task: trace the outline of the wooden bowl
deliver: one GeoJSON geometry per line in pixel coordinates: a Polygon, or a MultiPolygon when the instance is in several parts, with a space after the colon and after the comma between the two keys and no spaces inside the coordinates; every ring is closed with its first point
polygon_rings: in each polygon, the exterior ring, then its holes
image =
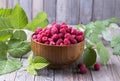
{"type": "Polygon", "coordinates": [[[41,56],[47,59],[47,60],[52,64],[48,67],[56,69],[63,68],[70,64],[71,63],[72,63],[78,59],[82,54],[84,50],[84,41],[83,41],[79,43],[65,46],[57,46],[47,45],[40,43],[37,42],[31,38],[31,47],[33,52],[35,56],[41,56]]]}

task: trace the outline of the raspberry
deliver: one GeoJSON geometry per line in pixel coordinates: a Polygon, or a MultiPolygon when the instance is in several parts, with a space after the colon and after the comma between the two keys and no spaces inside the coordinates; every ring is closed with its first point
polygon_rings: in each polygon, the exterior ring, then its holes
{"type": "Polygon", "coordinates": [[[63,28],[67,29],[69,27],[66,25],[62,25],[61,28],[63,28]]]}
{"type": "Polygon", "coordinates": [[[50,45],[55,45],[55,42],[54,41],[50,41],[50,45]]]}
{"type": "Polygon", "coordinates": [[[42,42],[42,41],[41,37],[40,37],[35,40],[40,43],[42,42]]]}
{"type": "Polygon", "coordinates": [[[53,39],[52,38],[48,38],[48,41],[53,41],[53,39]]]}
{"type": "Polygon", "coordinates": [[[94,66],[94,70],[99,71],[100,69],[100,64],[96,63],[94,66]]]}
{"type": "Polygon", "coordinates": [[[60,45],[63,41],[62,39],[58,39],[56,43],[56,45],[60,45]]]}
{"type": "Polygon", "coordinates": [[[79,35],[81,36],[76,36],[77,41],[80,42],[84,40],[83,36],[79,35]]]}
{"type": "Polygon", "coordinates": [[[42,42],[44,42],[48,41],[48,37],[44,37],[46,36],[42,37],[42,42]]]}
{"type": "Polygon", "coordinates": [[[56,24],[56,22],[52,22],[52,26],[56,24]]]}
{"type": "Polygon", "coordinates": [[[70,40],[71,40],[72,36],[68,33],[66,33],[64,37],[70,40]]]}
{"type": "Polygon", "coordinates": [[[66,29],[65,28],[61,28],[60,31],[61,33],[65,34],[66,33],[66,29]]]}
{"type": "Polygon", "coordinates": [[[64,44],[62,43],[60,43],[60,46],[64,46],[64,44]]]}
{"type": "Polygon", "coordinates": [[[71,43],[74,44],[78,43],[77,42],[77,40],[75,39],[71,39],[71,43]]]}
{"type": "Polygon", "coordinates": [[[78,68],[85,67],[85,64],[84,63],[80,63],[79,65],[78,63],[78,68]]]}
{"type": "Polygon", "coordinates": [[[66,23],[64,22],[62,22],[61,25],[66,25],[66,23]]]}
{"type": "Polygon", "coordinates": [[[59,38],[57,34],[54,34],[52,37],[53,41],[55,41],[59,38]]]}
{"type": "Polygon", "coordinates": [[[48,38],[51,34],[50,29],[49,27],[45,32],[46,36],[48,36],[48,38]]]}
{"type": "Polygon", "coordinates": [[[60,27],[60,24],[56,24],[54,25],[59,31],[60,27]]]}
{"type": "Polygon", "coordinates": [[[41,30],[42,32],[42,28],[38,27],[40,28],[38,28],[35,30],[35,34],[38,34],[41,30]]]}
{"type": "Polygon", "coordinates": [[[64,36],[64,34],[63,33],[59,33],[58,36],[59,38],[63,38],[64,36]]]}
{"type": "Polygon", "coordinates": [[[66,45],[70,45],[70,41],[66,38],[64,40],[64,44],[66,45]]]}
{"type": "Polygon", "coordinates": [[[48,45],[49,43],[49,41],[46,41],[44,44],[48,45]]]}
{"type": "Polygon", "coordinates": [[[76,35],[77,30],[73,28],[71,31],[71,34],[76,35]]]}
{"type": "Polygon", "coordinates": [[[66,31],[69,33],[71,33],[72,27],[68,27],[66,31]]]}
{"type": "Polygon", "coordinates": [[[32,37],[33,39],[37,39],[37,35],[33,35],[32,37]]]}
{"type": "Polygon", "coordinates": [[[88,71],[89,70],[85,67],[81,67],[80,70],[81,75],[82,74],[86,74],[88,71]]]}
{"type": "Polygon", "coordinates": [[[78,35],[82,35],[85,34],[81,31],[79,30],[75,33],[78,35]]]}
{"type": "Polygon", "coordinates": [[[52,27],[54,28],[51,28],[51,34],[53,35],[58,33],[58,29],[56,27],[52,27]]]}

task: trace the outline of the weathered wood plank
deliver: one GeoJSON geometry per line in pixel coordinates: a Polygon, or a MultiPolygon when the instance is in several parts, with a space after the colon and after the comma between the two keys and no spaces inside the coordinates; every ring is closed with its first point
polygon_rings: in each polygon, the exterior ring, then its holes
{"type": "Polygon", "coordinates": [[[116,6],[115,9],[115,17],[120,18],[120,0],[116,0],[115,3],[116,1],[115,6],[116,6]]]}
{"type": "Polygon", "coordinates": [[[66,14],[67,19],[67,21],[66,19],[67,24],[72,24],[72,25],[80,23],[79,22],[79,18],[80,14],[79,16],[80,12],[79,9],[80,11],[79,7],[80,9],[79,5],[80,7],[80,0],[69,0],[66,5],[67,5],[66,8],[67,6],[66,12],[67,16],[66,14]]]}
{"type": "Polygon", "coordinates": [[[84,24],[85,24],[90,21],[91,21],[92,15],[92,6],[93,0],[80,0],[80,22],[84,24]]]}
{"type": "Polygon", "coordinates": [[[25,11],[28,17],[29,22],[30,21],[32,17],[32,0],[20,0],[20,2],[19,2],[22,7],[25,11]]]}
{"type": "Polygon", "coordinates": [[[7,7],[9,8],[13,8],[13,0],[7,0],[7,7]]]}
{"type": "Polygon", "coordinates": [[[45,68],[40,70],[39,69],[38,74],[38,75],[40,75],[35,77],[35,81],[53,81],[54,77],[53,70],[45,68]]]}
{"type": "Polygon", "coordinates": [[[5,0],[0,0],[0,8],[6,8],[7,6],[7,1],[5,0]]]}
{"type": "Polygon", "coordinates": [[[55,20],[56,16],[56,0],[44,0],[44,11],[47,13],[49,22],[51,23],[52,22],[57,20],[55,20]]]}
{"type": "Polygon", "coordinates": [[[56,10],[57,8],[56,13],[56,20],[58,23],[63,22],[65,22],[67,20],[66,17],[67,16],[66,13],[66,8],[67,0],[57,0],[57,4],[56,8],[57,6],[56,10]]]}
{"type": "Polygon", "coordinates": [[[103,0],[94,0],[94,2],[93,7],[94,5],[93,10],[93,18],[92,16],[93,20],[92,18],[93,21],[98,20],[102,20],[103,14],[103,0]]]}
{"type": "Polygon", "coordinates": [[[17,70],[17,74],[14,80],[15,81],[34,81],[35,76],[34,76],[27,72],[22,69],[26,67],[27,67],[27,59],[22,58],[22,60],[21,60],[23,64],[23,66],[18,72],[17,70]]]}
{"type": "Polygon", "coordinates": [[[33,4],[31,5],[33,5],[32,12],[32,18],[34,18],[38,12],[44,11],[43,10],[43,0],[33,0],[33,4]]]}
{"type": "Polygon", "coordinates": [[[103,8],[103,19],[107,19],[113,17],[115,17],[115,0],[104,0],[103,5],[104,3],[103,8]]]}

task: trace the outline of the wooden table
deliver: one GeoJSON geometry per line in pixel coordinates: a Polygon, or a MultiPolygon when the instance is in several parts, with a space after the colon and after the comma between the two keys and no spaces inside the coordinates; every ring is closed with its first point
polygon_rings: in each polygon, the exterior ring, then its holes
{"type": "Polygon", "coordinates": [[[120,81],[120,56],[116,56],[112,55],[112,50],[109,46],[109,45],[106,44],[107,47],[109,51],[111,56],[110,60],[106,66],[102,66],[100,71],[93,71],[91,68],[87,74],[81,74],[77,71],[76,67],[80,60],[80,58],[76,63],[70,64],[72,65],[68,68],[61,70],[54,70],[45,68],[41,70],[38,71],[39,76],[34,76],[30,74],[23,70],[23,68],[27,66],[27,58],[26,56],[20,59],[23,63],[23,67],[19,70],[15,72],[8,74],[0,76],[0,81],[120,81]]]}

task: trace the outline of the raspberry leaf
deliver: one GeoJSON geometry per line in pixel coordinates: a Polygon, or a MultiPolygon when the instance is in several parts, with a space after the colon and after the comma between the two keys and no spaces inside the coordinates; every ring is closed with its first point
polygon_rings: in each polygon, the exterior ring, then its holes
{"type": "Polygon", "coordinates": [[[25,32],[22,30],[17,30],[13,33],[13,37],[11,38],[16,39],[17,39],[22,41],[27,40],[27,36],[25,32]]]}
{"type": "Polygon", "coordinates": [[[88,67],[92,66],[96,61],[97,56],[95,50],[91,48],[86,48],[82,57],[83,63],[88,67]]]}
{"type": "Polygon", "coordinates": [[[4,42],[0,42],[0,47],[1,45],[0,52],[0,61],[3,60],[7,60],[7,53],[8,47],[4,42]]]}
{"type": "Polygon", "coordinates": [[[8,43],[9,48],[8,52],[11,56],[16,57],[16,58],[21,57],[26,54],[31,50],[30,43],[25,41],[15,40],[16,39],[11,39],[8,43]]]}
{"type": "Polygon", "coordinates": [[[2,30],[4,31],[0,31],[0,41],[6,41],[10,38],[12,37],[13,33],[13,31],[11,30],[2,30]]]}
{"type": "Polygon", "coordinates": [[[22,64],[19,60],[15,59],[10,59],[6,60],[1,60],[0,63],[0,75],[12,72],[19,69],[22,65],[22,64]]]}
{"type": "Polygon", "coordinates": [[[5,9],[0,9],[0,16],[3,17],[9,17],[7,16],[11,15],[12,9],[7,8],[5,9]]]}
{"type": "Polygon", "coordinates": [[[108,49],[101,43],[97,43],[96,48],[97,52],[100,57],[100,60],[103,65],[107,64],[108,60],[109,62],[110,56],[108,49]]]}
{"type": "Polygon", "coordinates": [[[38,27],[42,27],[43,28],[48,25],[47,14],[44,12],[40,12],[42,13],[38,13],[36,17],[29,23],[27,25],[25,28],[33,31],[38,27]]]}
{"type": "Polygon", "coordinates": [[[27,15],[26,14],[24,10],[22,9],[24,8],[20,8],[22,7],[18,4],[17,3],[13,10],[11,14],[8,18],[9,18],[13,27],[16,28],[20,29],[25,27],[28,23],[27,15]]]}
{"type": "Polygon", "coordinates": [[[116,55],[120,55],[120,42],[118,45],[113,48],[113,54],[116,55]]]}
{"type": "Polygon", "coordinates": [[[30,54],[28,58],[28,63],[29,65],[32,64],[33,60],[33,54],[30,54]]]}

